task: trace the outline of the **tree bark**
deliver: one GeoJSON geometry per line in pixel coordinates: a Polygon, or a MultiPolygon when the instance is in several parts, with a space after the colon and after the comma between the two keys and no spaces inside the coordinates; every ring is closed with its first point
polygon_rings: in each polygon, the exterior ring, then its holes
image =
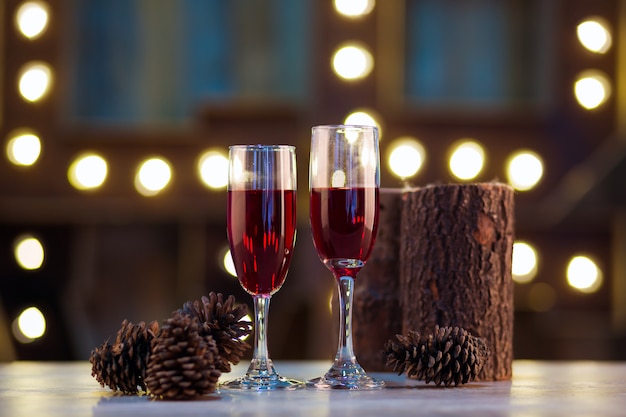
{"type": "Polygon", "coordinates": [[[353,315],[353,342],[358,361],[367,371],[388,371],[383,358],[382,351],[386,342],[402,332],[402,311],[399,296],[400,279],[399,274],[400,220],[402,209],[402,189],[381,189],[379,203],[380,209],[378,233],[374,248],[366,265],[358,275],[356,280],[353,315]]]}
{"type": "Polygon", "coordinates": [[[512,373],[513,345],[513,283],[511,275],[512,249],[514,237],[514,209],[513,188],[496,182],[480,184],[427,186],[407,193],[401,220],[400,263],[400,293],[403,309],[403,333],[412,330],[425,334],[433,333],[435,325],[463,327],[474,335],[483,338],[491,352],[478,377],[482,381],[511,379],[512,373]]]}

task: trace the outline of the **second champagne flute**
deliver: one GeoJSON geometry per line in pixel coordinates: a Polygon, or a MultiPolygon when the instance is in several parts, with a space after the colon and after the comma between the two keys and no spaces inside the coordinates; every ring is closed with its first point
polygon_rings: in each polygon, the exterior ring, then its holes
{"type": "Polygon", "coordinates": [[[314,243],[319,256],[336,279],[339,292],[340,314],[339,346],[333,365],[325,375],[306,383],[309,387],[321,389],[376,389],[384,387],[384,383],[368,376],[356,360],[352,342],[352,303],[355,278],[367,260],[373,247],[377,232],[379,212],[379,165],[378,130],[371,126],[357,126],[335,125],[331,126],[317,126],[312,129],[310,164],[310,219],[314,243]]]}
{"type": "Polygon", "coordinates": [[[284,283],[292,255],[296,232],[296,168],[295,147],[286,145],[238,145],[229,147],[229,171],[227,217],[227,230],[232,257],[240,284],[254,298],[255,324],[254,329],[255,337],[252,361],[245,376],[223,384],[222,388],[260,390],[293,389],[303,386],[301,382],[285,378],[278,375],[269,356],[267,345],[267,326],[270,298],[284,283]]]}

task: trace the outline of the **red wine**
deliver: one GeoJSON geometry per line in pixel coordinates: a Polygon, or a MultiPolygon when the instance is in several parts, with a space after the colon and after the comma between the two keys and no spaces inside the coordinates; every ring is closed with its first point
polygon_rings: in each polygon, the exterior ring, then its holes
{"type": "Polygon", "coordinates": [[[378,225],[379,209],[379,189],[374,187],[367,188],[315,188],[311,190],[310,211],[310,218],[314,243],[320,257],[327,266],[338,275],[355,277],[368,258],[374,245],[378,225]]]}
{"type": "Polygon", "coordinates": [[[239,280],[244,289],[252,295],[275,293],[282,285],[286,276],[295,243],[296,225],[296,192],[292,190],[237,190],[228,192],[227,228],[232,256],[239,280]]]}

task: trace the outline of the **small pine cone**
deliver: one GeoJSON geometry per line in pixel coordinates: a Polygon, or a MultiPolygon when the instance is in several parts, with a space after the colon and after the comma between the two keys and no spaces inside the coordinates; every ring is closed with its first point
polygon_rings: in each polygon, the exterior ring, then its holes
{"type": "Polygon", "coordinates": [[[217,368],[223,372],[231,372],[231,364],[238,364],[245,352],[251,346],[240,338],[250,334],[252,329],[252,323],[241,319],[249,312],[246,304],[235,305],[235,298],[231,294],[225,301],[222,294],[211,292],[208,297],[204,296],[200,300],[186,302],[178,312],[187,314],[198,319],[201,325],[200,335],[211,336],[215,341],[219,351],[220,358],[217,368]]]}
{"type": "Polygon", "coordinates": [[[211,338],[200,334],[201,326],[197,319],[186,314],[176,313],[166,320],[159,335],[152,341],[152,351],[147,369],[146,385],[150,394],[164,399],[177,400],[192,399],[215,391],[221,373],[215,365],[219,356],[215,341],[211,338]]]}
{"type": "Polygon", "coordinates": [[[476,378],[488,356],[489,351],[483,340],[468,333],[465,329],[457,327],[443,327],[435,326],[434,334],[422,336],[417,332],[409,331],[408,336],[397,335],[398,344],[391,340],[387,342],[383,353],[386,360],[386,366],[391,367],[400,374],[406,372],[408,377],[424,381],[428,383],[432,381],[437,385],[443,384],[446,386],[464,384],[476,378]]]}
{"type": "Polygon", "coordinates": [[[124,319],[113,344],[106,342],[92,351],[89,360],[93,366],[91,374],[103,386],[107,386],[113,390],[128,394],[135,394],[142,390],[146,390],[145,381],[147,364],[149,359],[151,348],[151,342],[159,331],[159,324],[155,320],[147,325],[143,322],[136,324],[124,319]]]}

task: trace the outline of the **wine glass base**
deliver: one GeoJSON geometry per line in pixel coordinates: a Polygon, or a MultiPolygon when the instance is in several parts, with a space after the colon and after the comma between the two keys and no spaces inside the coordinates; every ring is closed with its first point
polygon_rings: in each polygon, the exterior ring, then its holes
{"type": "Polygon", "coordinates": [[[333,366],[324,376],[313,379],[306,382],[307,388],[326,390],[336,389],[355,390],[370,390],[381,389],[385,387],[385,382],[373,378],[367,375],[363,369],[357,363],[357,367],[345,368],[340,368],[333,366]]]}
{"type": "Polygon", "coordinates": [[[249,376],[247,375],[237,379],[225,382],[219,385],[219,389],[230,390],[243,390],[260,391],[283,390],[293,390],[303,388],[306,386],[303,382],[297,380],[285,378],[277,375],[263,376],[249,376]]]}

